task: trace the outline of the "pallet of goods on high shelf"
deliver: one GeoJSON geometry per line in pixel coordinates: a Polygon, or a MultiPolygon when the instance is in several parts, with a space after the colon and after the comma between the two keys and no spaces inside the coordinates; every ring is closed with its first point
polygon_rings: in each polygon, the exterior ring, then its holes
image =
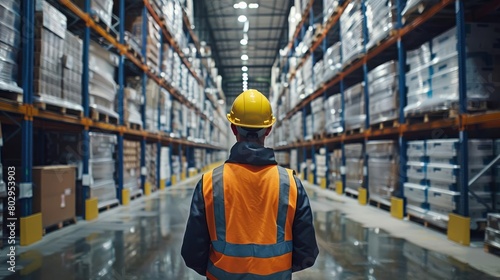
{"type": "MultiPolygon", "coordinates": [[[[112,27],[113,10],[114,0],[88,0],[90,3],[90,14],[96,22],[102,22],[108,27],[112,27]]],[[[85,8],[85,4],[87,0],[79,0],[75,0],[75,2],[83,11],[85,8]]]]}
{"type": "Polygon", "coordinates": [[[302,18],[302,14],[300,10],[300,7],[294,6],[292,6],[288,17],[288,24],[289,28],[288,33],[288,41],[292,40],[296,30],[297,26],[300,22],[302,18]]]}
{"type": "Polygon", "coordinates": [[[313,83],[314,87],[313,93],[315,91],[323,85],[324,81],[324,75],[325,71],[324,66],[324,61],[322,60],[320,60],[316,62],[313,67],[313,75],[314,79],[313,83]]]}
{"type": "Polygon", "coordinates": [[[364,83],[358,83],[344,91],[345,111],[344,110],[345,125],[345,129],[352,132],[363,131],[365,127],[365,123],[366,115],[365,110],[364,87],[364,83]]]}
{"type": "Polygon", "coordinates": [[[34,213],[43,213],[42,218],[42,226],[44,230],[48,230],[53,226],[60,228],[66,223],[76,223],[76,167],[65,165],[54,165],[52,166],[37,166],[33,167],[33,209],[34,213]]]}
{"type": "Polygon", "coordinates": [[[89,174],[90,178],[90,197],[98,199],[100,209],[116,203],[118,202],[116,195],[115,170],[116,170],[114,156],[116,149],[117,139],[116,135],[94,132],[89,132],[90,142],[89,174]]]}
{"type": "Polygon", "coordinates": [[[336,94],[329,97],[324,105],[325,107],[325,132],[328,134],[334,134],[343,132],[342,124],[341,119],[342,104],[341,98],[341,94],[336,94]]]}
{"type": "Polygon", "coordinates": [[[370,199],[386,205],[390,205],[391,196],[398,191],[399,174],[398,155],[397,146],[394,140],[378,140],[374,141],[368,141],[366,145],[366,153],[368,157],[368,165],[369,189],[370,199]]]}
{"type": "Polygon", "coordinates": [[[23,90],[18,85],[18,56],[21,46],[21,29],[20,2],[13,0],[7,0],[0,2],[0,97],[9,99],[21,103],[23,90]]]}
{"type": "Polygon", "coordinates": [[[342,42],[341,46],[342,52],[342,63],[343,67],[345,67],[358,58],[359,58],[362,53],[364,48],[363,31],[363,25],[362,2],[361,0],[354,0],[349,3],[344,11],[340,17],[341,34],[342,42]]]}
{"type": "Polygon", "coordinates": [[[336,13],[339,6],[339,0],[323,0],[323,24],[326,24],[330,19],[333,14],[336,13]]]}
{"type": "MultiPolygon", "coordinates": [[[[124,121],[126,126],[131,129],[140,129],[142,126],[141,108],[142,102],[142,95],[133,88],[131,87],[124,88],[123,111],[124,121]]],[[[118,109],[118,103],[117,106],[118,109]]]]}
{"type": "Polygon", "coordinates": [[[141,143],[137,141],[131,141],[125,140],[123,143],[123,188],[129,190],[130,197],[134,197],[140,194],[142,194],[140,173],[141,169],[140,163],[141,151],[141,143]]]}
{"type": "Polygon", "coordinates": [[[414,14],[418,15],[422,13],[426,8],[430,7],[436,3],[440,1],[438,0],[407,0],[404,8],[401,13],[403,17],[403,23],[409,22],[408,21],[408,19],[414,14]]]}
{"type": "MultiPolygon", "coordinates": [[[[407,52],[409,71],[405,74],[408,88],[408,105],[404,109],[406,115],[410,118],[425,115],[429,118],[436,114],[440,117],[453,117],[458,109],[459,95],[459,90],[457,38],[457,29],[454,27],[424,44],[419,49],[407,52]]],[[[500,38],[499,24],[466,23],[466,60],[467,110],[472,111],[484,111],[490,109],[497,109],[500,105],[500,98],[494,93],[500,91],[500,85],[491,81],[492,77],[500,76],[500,67],[498,61],[500,50],[496,43],[500,38]]]]}
{"type": "MultiPolygon", "coordinates": [[[[160,59],[160,51],[162,47],[160,43],[161,41],[161,28],[149,13],[146,20],[146,51],[147,65],[154,71],[159,72],[161,64],[160,59]]],[[[130,28],[130,32],[137,38],[142,38],[143,34],[143,19],[142,15],[135,18],[130,28]]]]}
{"type": "Polygon", "coordinates": [[[304,131],[303,118],[303,114],[301,111],[297,112],[292,116],[290,122],[295,125],[293,131],[290,135],[289,143],[290,142],[291,143],[299,141],[299,142],[304,140],[304,131]]]}
{"type": "MultiPolygon", "coordinates": [[[[59,113],[74,113],[79,116],[83,110],[81,103],[77,103],[78,99],[73,92],[78,89],[72,89],[70,92],[66,91],[68,96],[66,100],[63,97],[63,85],[70,80],[78,80],[78,74],[67,70],[71,66],[75,66],[77,71],[81,57],[68,57],[69,53],[64,53],[73,49],[68,46],[74,37],[66,31],[66,17],[59,11],[45,1],[37,2],[36,17],[34,67],[34,84],[35,104],[40,108],[44,110],[53,110],[59,113]],[[67,33],[72,37],[66,38],[67,33]],[[72,65],[73,60],[78,60],[72,65]]],[[[78,56],[78,50],[70,54],[78,56]]]]}
{"type": "Polygon", "coordinates": [[[345,191],[350,193],[357,194],[359,188],[363,186],[364,179],[364,175],[363,171],[364,169],[363,146],[362,144],[346,144],[344,147],[345,155],[346,167],[346,182],[345,191]]]}
{"type": "Polygon", "coordinates": [[[323,58],[324,64],[323,82],[326,83],[329,81],[339,73],[342,69],[342,64],[340,52],[341,52],[341,42],[338,42],[328,48],[323,58]]]}
{"type": "Polygon", "coordinates": [[[63,100],[76,104],[82,104],[82,81],[83,65],[82,61],[83,51],[83,44],[81,39],[70,32],[66,31],[64,43],[63,65],[62,92],[62,96],[63,100]]]}
{"type": "Polygon", "coordinates": [[[152,79],[148,79],[146,87],[146,125],[145,129],[149,131],[158,131],[159,127],[159,119],[163,112],[164,106],[161,106],[164,104],[166,97],[161,90],[160,86],[152,79]]]}
{"type": "Polygon", "coordinates": [[[365,0],[366,11],[366,17],[368,33],[369,38],[367,44],[367,49],[370,49],[379,43],[390,35],[396,23],[397,4],[395,0],[365,0]]]}
{"type": "Polygon", "coordinates": [[[315,83],[314,70],[313,65],[312,56],[309,56],[305,61],[302,67],[299,71],[303,72],[302,73],[302,78],[304,85],[304,90],[305,96],[308,96],[315,92],[315,83]]]}
{"type": "Polygon", "coordinates": [[[307,127],[312,130],[312,134],[315,138],[319,138],[319,136],[323,135],[326,121],[325,116],[326,115],[324,107],[325,106],[323,97],[321,96],[311,102],[312,125],[307,127]]]}
{"type": "Polygon", "coordinates": [[[399,101],[398,78],[397,61],[389,61],[389,62],[379,65],[368,73],[368,86],[370,105],[369,104],[370,122],[371,126],[380,124],[381,127],[386,122],[390,127],[395,125],[394,119],[395,121],[399,115],[399,101]]]}
{"type": "Polygon", "coordinates": [[[115,54],[110,52],[95,42],[91,41],[89,51],[89,105],[92,111],[92,119],[96,121],[103,121],[117,124],[118,115],[115,111],[115,102],[118,86],[114,80],[116,69],[118,65],[118,56],[115,54]]]}

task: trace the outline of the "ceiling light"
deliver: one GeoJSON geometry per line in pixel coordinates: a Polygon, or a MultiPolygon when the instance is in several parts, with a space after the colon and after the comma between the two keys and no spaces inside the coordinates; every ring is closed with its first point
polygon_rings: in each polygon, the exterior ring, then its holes
{"type": "Polygon", "coordinates": [[[243,81],[248,81],[248,77],[243,77],[243,79],[242,77],[243,81]]]}
{"type": "Polygon", "coordinates": [[[247,17],[245,15],[241,15],[238,17],[238,21],[242,23],[247,21],[247,17]]]}
{"type": "Polygon", "coordinates": [[[247,7],[247,3],[243,1],[242,0],[239,4],[239,8],[242,9],[246,9],[247,7]]]}
{"type": "Polygon", "coordinates": [[[243,73],[242,76],[244,77],[248,77],[248,73],[243,73]]]}
{"type": "Polygon", "coordinates": [[[259,7],[259,4],[257,3],[251,3],[247,6],[251,9],[255,9],[259,7]]]}
{"type": "Polygon", "coordinates": [[[247,66],[243,66],[242,69],[242,71],[246,72],[247,70],[248,72],[248,67],[247,66]]]}
{"type": "Polygon", "coordinates": [[[243,86],[248,86],[248,81],[243,81],[243,86]]]}
{"type": "Polygon", "coordinates": [[[240,44],[245,46],[245,44],[246,46],[248,42],[247,39],[244,38],[240,40],[240,44]]]}
{"type": "Polygon", "coordinates": [[[245,61],[248,60],[248,55],[244,54],[241,56],[241,60],[245,61]]]}

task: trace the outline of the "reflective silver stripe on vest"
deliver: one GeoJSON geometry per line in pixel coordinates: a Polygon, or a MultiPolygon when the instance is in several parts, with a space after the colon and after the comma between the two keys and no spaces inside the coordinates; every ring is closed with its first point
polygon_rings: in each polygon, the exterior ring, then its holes
{"type": "Polygon", "coordinates": [[[288,173],[285,168],[278,166],[280,190],[279,191],[279,200],[278,211],[276,219],[277,229],[277,243],[268,245],[246,244],[232,244],[226,242],[226,229],[224,197],[223,172],[223,165],[215,168],[212,175],[214,214],[215,222],[216,226],[217,240],[212,242],[214,250],[224,255],[236,257],[256,257],[267,258],[279,256],[292,252],[293,247],[293,243],[290,241],[285,242],[285,230],[289,199],[290,184],[288,173]]]}
{"type": "Polygon", "coordinates": [[[275,273],[268,275],[260,275],[248,273],[229,273],[224,270],[217,267],[209,260],[207,269],[209,273],[218,279],[229,279],[254,280],[252,279],[259,280],[287,280],[291,279],[292,270],[288,270],[275,273]]]}
{"type": "Polygon", "coordinates": [[[213,170],[212,176],[213,192],[214,214],[215,222],[216,226],[217,240],[220,241],[226,241],[226,231],[225,210],[224,199],[223,176],[223,169],[224,165],[221,165],[213,170]]]}
{"type": "Polygon", "coordinates": [[[279,193],[279,201],[277,217],[277,243],[283,242],[285,238],[285,230],[287,214],[289,202],[289,193],[290,189],[289,178],[288,173],[284,167],[278,166],[280,188],[279,193]]]}

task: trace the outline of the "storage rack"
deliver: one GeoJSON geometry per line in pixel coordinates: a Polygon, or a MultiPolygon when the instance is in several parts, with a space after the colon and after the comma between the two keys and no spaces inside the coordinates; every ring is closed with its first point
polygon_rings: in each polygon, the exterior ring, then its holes
{"type": "MultiPolygon", "coordinates": [[[[34,104],[33,80],[34,66],[34,52],[35,0],[27,0],[22,2],[22,17],[25,24],[23,31],[22,60],[22,86],[23,90],[22,103],[1,99],[0,110],[3,114],[1,119],[3,123],[21,126],[22,136],[22,167],[18,173],[22,175],[19,191],[20,216],[22,225],[29,225],[30,218],[37,214],[32,211],[32,174],[34,145],[33,140],[33,127],[58,130],[78,131],[82,133],[84,147],[82,156],[83,170],[82,182],[83,186],[82,206],[83,218],[92,220],[91,213],[85,210],[86,201],[89,197],[89,132],[98,131],[118,135],[117,151],[119,164],[117,174],[117,197],[121,204],[126,200],[122,197],[123,183],[123,141],[127,139],[141,141],[141,188],[145,191],[145,143],[157,143],[158,147],[169,146],[171,154],[175,153],[180,155],[184,149],[189,167],[194,167],[194,149],[204,149],[209,153],[228,150],[227,148],[189,139],[174,137],[167,132],[160,131],[154,132],[145,130],[146,120],[145,101],[142,106],[142,129],[135,129],[125,126],[123,97],[126,71],[138,72],[142,77],[142,97],[146,100],[146,79],[153,80],[170,94],[170,98],[177,100],[192,110],[201,118],[210,124],[210,129],[225,137],[228,129],[216,121],[223,117],[222,109],[217,100],[225,97],[219,91],[217,97],[205,90],[205,100],[210,100],[217,118],[209,116],[159,75],[157,71],[147,65],[145,42],[146,17],[143,16],[143,44],[142,53],[138,56],[130,52],[125,42],[125,12],[128,6],[140,5],[144,16],[149,13],[161,27],[162,39],[180,56],[183,63],[200,85],[215,84],[205,63],[200,72],[207,71],[207,81],[202,80],[162,21],[153,9],[149,0],[135,1],[115,0],[114,5],[119,7],[119,17],[118,32],[100,23],[90,13],[90,0],[85,0],[84,10],[69,0],[53,0],[47,1],[66,15],[70,15],[83,28],[83,51],[82,98],[83,116],[77,117],[38,109],[34,104]],[[89,46],[96,36],[113,49],[119,56],[117,81],[119,86],[117,95],[119,120],[117,124],[92,120],[90,116],[89,99],[89,46]]],[[[185,11],[183,11],[186,35],[189,41],[194,43],[199,53],[200,45],[190,26],[185,11]]],[[[181,180],[194,174],[181,174],[181,180]]],[[[21,243],[27,244],[32,241],[25,241],[21,235],[21,243]]],[[[159,164],[160,148],[157,158],[159,164]]],[[[156,186],[159,190],[164,186],[156,186]]]]}
{"type": "MultiPolygon", "coordinates": [[[[458,135],[460,143],[460,162],[461,170],[467,170],[468,140],[470,136],[481,137],[477,131],[487,132],[489,137],[499,137],[495,129],[500,128],[500,112],[490,111],[478,114],[468,113],[467,108],[465,54],[465,29],[466,11],[471,12],[468,16],[473,20],[480,20],[496,9],[495,1],[475,1],[451,0],[419,1],[425,9],[421,14],[415,10],[404,22],[401,13],[405,4],[404,0],[395,0],[397,17],[396,25],[388,37],[370,49],[367,48],[366,6],[363,0],[362,4],[364,45],[362,54],[355,60],[346,66],[335,76],[322,84],[311,94],[302,98],[297,104],[283,115],[278,116],[278,129],[284,121],[290,120],[295,113],[302,111],[303,140],[287,143],[280,143],[274,148],[278,151],[298,150],[298,164],[309,159],[314,163],[316,150],[324,147],[328,152],[333,147],[340,147],[342,151],[341,166],[341,182],[328,182],[328,175],[325,182],[317,181],[316,169],[312,172],[301,172],[301,177],[324,188],[332,183],[336,183],[336,191],[340,194],[346,193],[346,168],[345,143],[362,143],[365,147],[368,140],[381,139],[396,139],[401,151],[406,151],[407,140],[431,138],[434,131],[441,131],[447,135],[458,135]],[[439,119],[421,123],[409,123],[405,117],[406,95],[406,83],[404,71],[399,74],[399,116],[394,126],[369,126],[369,94],[366,86],[364,91],[365,129],[350,131],[346,131],[344,119],[345,107],[344,90],[359,81],[368,84],[368,71],[385,62],[397,59],[399,69],[406,69],[406,50],[414,48],[438,34],[453,26],[457,27],[459,67],[459,113],[453,117],[439,119]],[[317,135],[311,139],[307,139],[306,114],[311,111],[311,102],[318,97],[326,101],[327,97],[338,92],[341,96],[341,120],[342,132],[338,133],[317,135]]],[[[288,46],[289,50],[279,64],[280,72],[287,74],[287,78],[278,82],[284,85],[282,89],[277,91],[271,87],[271,99],[275,107],[280,105],[282,96],[288,94],[287,89],[294,81],[297,70],[304,66],[307,58],[312,57],[314,63],[326,53],[326,40],[342,41],[338,31],[340,17],[351,0],[339,1],[338,6],[333,14],[323,22],[321,32],[310,48],[299,60],[295,69],[290,69],[289,62],[294,53],[294,48],[302,41],[307,25],[311,26],[316,22],[314,15],[322,16],[322,12],[314,8],[311,0],[293,37],[288,46]]],[[[460,172],[459,183],[461,194],[457,214],[451,213],[448,228],[448,236],[451,240],[468,245],[470,240],[470,224],[460,219],[469,216],[468,195],[469,177],[467,172],[460,172]]],[[[399,190],[388,203],[393,217],[402,218],[406,216],[404,187],[406,172],[405,168],[399,168],[399,190]]],[[[367,164],[365,153],[363,184],[358,191],[347,195],[359,198],[360,204],[369,204],[367,164]]],[[[405,152],[400,152],[399,166],[405,166],[407,161],[405,152]]],[[[311,77],[314,81],[314,70],[311,77]]]]}

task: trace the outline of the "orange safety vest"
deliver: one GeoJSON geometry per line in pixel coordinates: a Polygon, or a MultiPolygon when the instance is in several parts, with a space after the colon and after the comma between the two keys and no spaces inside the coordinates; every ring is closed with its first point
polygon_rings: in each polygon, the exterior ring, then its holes
{"type": "Polygon", "coordinates": [[[293,175],[293,171],[276,165],[259,166],[231,163],[227,163],[203,175],[203,193],[205,205],[207,223],[211,241],[211,245],[207,270],[207,279],[291,279],[292,267],[292,229],[295,213],[297,197],[297,187],[293,175]]]}

